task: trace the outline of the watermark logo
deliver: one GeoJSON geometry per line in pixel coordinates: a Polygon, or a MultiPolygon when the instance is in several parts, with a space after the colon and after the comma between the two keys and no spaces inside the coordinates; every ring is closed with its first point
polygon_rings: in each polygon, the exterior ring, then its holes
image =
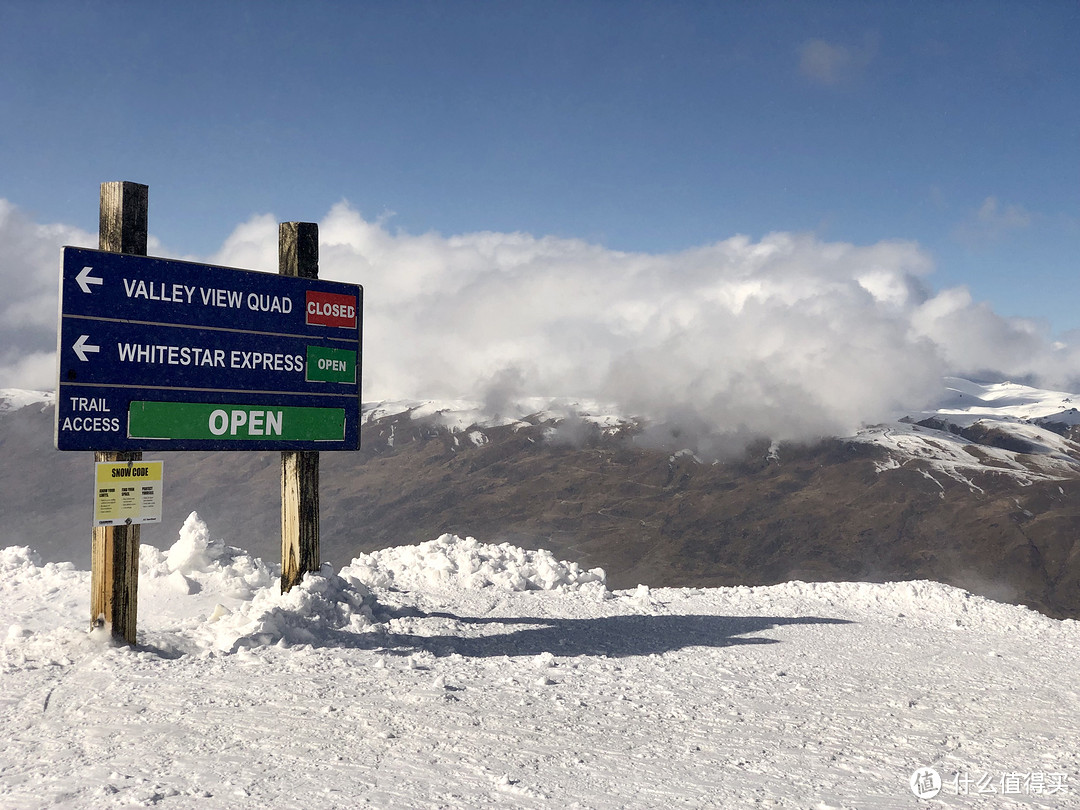
{"type": "Polygon", "coordinates": [[[1043,772],[1039,771],[1021,772],[1010,771],[995,775],[988,772],[981,772],[977,774],[966,772],[958,772],[949,783],[951,791],[956,795],[964,796],[973,795],[1051,795],[1066,794],[1068,774],[1057,772],[1043,772]]]}
{"type": "Polygon", "coordinates": [[[910,787],[915,796],[921,799],[931,799],[937,796],[942,786],[942,780],[940,775],[934,768],[926,767],[914,771],[909,780],[910,787]]]}
{"type": "Polygon", "coordinates": [[[995,774],[988,772],[955,772],[949,781],[944,781],[938,771],[931,766],[917,768],[910,776],[909,783],[912,793],[920,799],[934,799],[944,788],[949,795],[962,796],[1013,795],[1065,795],[1068,791],[1068,774],[1060,772],[1029,771],[1025,772],[1011,771],[995,774]]]}

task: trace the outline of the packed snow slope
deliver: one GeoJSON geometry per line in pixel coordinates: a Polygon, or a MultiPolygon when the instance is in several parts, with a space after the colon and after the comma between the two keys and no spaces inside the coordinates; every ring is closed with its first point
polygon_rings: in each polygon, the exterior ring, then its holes
{"type": "Polygon", "coordinates": [[[157,806],[171,808],[361,807],[400,808],[903,808],[920,806],[1057,808],[1080,807],[1080,626],[928,581],[882,584],[793,582],[757,588],[607,590],[603,572],[556,560],[551,554],[451,536],[359,556],[338,571],[326,566],[283,597],[272,566],[224,543],[193,512],[169,549],[141,548],[138,646],[116,646],[104,630],[88,631],[89,574],[69,564],[43,563],[25,546],[0,550],[0,725],[0,806],[8,808],[157,806]]]}

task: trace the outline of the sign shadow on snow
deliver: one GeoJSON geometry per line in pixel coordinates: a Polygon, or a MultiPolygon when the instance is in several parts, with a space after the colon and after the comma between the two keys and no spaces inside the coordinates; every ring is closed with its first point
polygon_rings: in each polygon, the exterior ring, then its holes
{"type": "Polygon", "coordinates": [[[821,617],[733,616],[693,615],[631,615],[576,619],[544,617],[463,617],[445,613],[430,613],[428,617],[450,619],[463,625],[506,625],[506,630],[474,636],[444,635],[387,634],[384,638],[386,643],[404,654],[420,649],[439,657],[456,654],[468,657],[534,656],[546,652],[561,656],[601,655],[616,658],[661,654],[690,647],[724,647],[740,645],[781,643],[776,639],[755,634],[788,625],[852,624],[849,620],[821,617]],[[512,625],[528,625],[516,629],[512,625]]]}

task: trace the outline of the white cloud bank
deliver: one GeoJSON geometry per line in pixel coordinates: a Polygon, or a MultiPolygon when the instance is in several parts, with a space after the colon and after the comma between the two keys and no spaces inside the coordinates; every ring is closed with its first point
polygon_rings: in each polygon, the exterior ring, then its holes
{"type": "Polygon", "coordinates": [[[58,308],[60,248],[65,245],[97,248],[97,237],[71,226],[35,224],[6,199],[0,199],[0,386],[47,390],[56,388],[55,355],[58,308]]]}
{"type": "MultiPolygon", "coordinates": [[[[866,246],[823,242],[810,235],[776,233],[756,242],[741,236],[674,254],[621,253],[578,240],[489,232],[450,236],[399,233],[341,203],[320,222],[320,276],[327,278],[365,285],[364,400],[407,398],[471,398],[496,403],[519,396],[570,397],[607,402],[697,440],[700,449],[720,453],[758,435],[787,440],[853,432],[862,424],[889,418],[899,409],[920,407],[937,393],[942,375],[997,376],[1074,391],[1080,379],[1080,354],[1071,346],[1053,343],[1030,321],[1003,318],[959,287],[934,293],[925,282],[933,263],[915,243],[895,241],[866,246]]],[[[60,228],[30,224],[9,207],[0,207],[0,236],[6,288],[10,266],[38,281],[16,286],[4,304],[3,332],[10,342],[0,365],[1,387],[43,387],[45,378],[28,359],[55,340],[55,292],[60,228]],[[41,308],[49,316],[27,320],[21,307],[41,308]]],[[[211,263],[276,271],[277,220],[260,215],[238,226],[211,263]]]]}

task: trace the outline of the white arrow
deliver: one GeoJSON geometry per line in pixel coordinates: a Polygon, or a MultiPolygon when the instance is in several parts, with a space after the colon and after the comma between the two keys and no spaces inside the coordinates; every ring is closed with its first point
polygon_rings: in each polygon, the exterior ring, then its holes
{"type": "Polygon", "coordinates": [[[90,285],[103,285],[103,279],[89,275],[93,268],[85,265],[75,279],[84,293],[91,293],[90,285]]]}
{"type": "Polygon", "coordinates": [[[73,349],[81,361],[88,361],[87,353],[96,353],[100,351],[100,346],[85,343],[90,337],[84,334],[80,336],[74,344],[73,349]]]}

